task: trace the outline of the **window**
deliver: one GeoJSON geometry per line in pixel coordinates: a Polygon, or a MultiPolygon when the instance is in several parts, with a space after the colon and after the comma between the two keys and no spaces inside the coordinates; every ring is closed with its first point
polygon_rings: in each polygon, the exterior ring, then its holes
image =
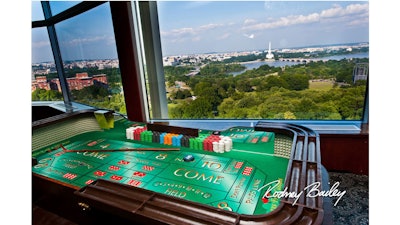
{"type": "Polygon", "coordinates": [[[56,70],[47,31],[45,28],[37,28],[32,30],[32,100],[35,101],[42,100],[46,101],[55,100],[62,100],[62,95],[60,91],[50,91],[51,89],[50,82],[48,82],[48,78],[49,74],[56,74],[56,70]]]}
{"type": "Polygon", "coordinates": [[[32,21],[44,20],[44,17],[42,7],[40,1],[32,1],[32,21]]]}
{"type": "MultiPolygon", "coordinates": [[[[348,2],[344,1],[339,2],[257,1],[215,1],[205,2],[183,1],[161,1],[157,4],[164,76],[169,119],[248,119],[326,121],[362,121],[366,115],[368,66],[369,60],[369,6],[367,1],[348,2]]],[[[153,115],[152,120],[164,119],[153,115]]]]}
{"type": "MultiPolygon", "coordinates": [[[[207,120],[216,121],[220,120],[247,121],[274,120],[307,123],[323,122],[360,124],[368,121],[369,33],[369,1],[341,2],[320,1],[301,2],[297,1],[177,1],[89,2],[53,2],[49,3],[52,13],[45,19],[31,15],[39,21],[33,21],[32,40],[32,65],[35,82],[41,81],[50,83],[50,89],[61,94],[65,103],[81,104],[95,107],[112,109],[129,115],[129,111],[142,111],[150,121],[207,120]],[[120,11],[128,2],[131,7],[133,23],[111,15],[120,11]],[[37,71],[43,67],[34,67],[34,63],[47,62],[53,65],[44,79],[37,71]],[[36,60],[39,53],[46,52],[49,57],[49,48],[56,57],[36,60]],[[140,110],[135,110],[136,104],[131,98],[138,98],[145,102],[140,110]],[[122,72],[122,68],[136,65],[138,73],[122,72]],[[43,51],[36,47],[43,38],[47,50],[43,51]],[[131,34],[134,43],[132,48],[125,44],[131,34]],[[141,94],[125,92],[142,88],[141,94]],[[132,28],[119,25],[128,22],[132,28]],[[48,37],[38,38],[45,33],[48,37]],[[61,66],[57,67],[58,60],[61,66]]],[[[60,96],[46,100],[60,100],[60,96]]]]}
{"type": "Polygon", "coordinates": [[[119,63],[116,49],[110,10],[108,3],[106,3],[81,14],[59,23],[55,26],[57,33],[65,72],[72,99],[73,101],[100,108],[109,108],[125,114],[126,113],[124,100],[122,92],[121,77],[119,70],[119,63]]]}
{"type": "Polygon", "coordinates": [[[52,15],[56,15],[80,3],[82,1],[50,1],[50,8],[51,6],[52,15]]]}
{"type": "MultiPolygon", "coordinates": [[[[54,101],[63,100],[67,103],[78,103],[98,108],[104,108],[113,110],[125,114],[126,111],[119,68],[119,63],[116,48],[109,3],[99,4],[91,6],[74,16],[67,16],[54,24],[51,24],[46,27],[54,26],[54,38],[57,44],[53,46],[53,51],[57,51],[58,46],[59,56],[60,68],[56,69],[56,63],[53,57],[53,53],[48,51],[50,47],[49,34],[45,27],[35,28],[32,30],[32,63],[32,72],[34,76],[32,83],[32,100],[46,101],[54,101]],[[47,51],[42,51],[41,43],[47,47],[47,51]],[[65,78],[65,90],[63,90],[62,82],[65,78]],[[62,95],[63,92],[67,92],[69,94],[62,95]]],[[[68,2],[56,2],[50,2],[51,12],[54,10],[58,15],[62,15],[68,9],[74,6],[79,6],[83,4],[90,5],[90,3],[68,2]]],[[[46,20],[50,21],[51,17],[46,20]]]]}

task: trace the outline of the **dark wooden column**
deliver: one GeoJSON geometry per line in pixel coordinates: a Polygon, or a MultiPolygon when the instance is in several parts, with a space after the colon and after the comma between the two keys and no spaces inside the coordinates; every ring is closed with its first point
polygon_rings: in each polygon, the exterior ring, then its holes
{"type": "Polygon", "coordinates": [[[139,69],[140,64],[138,58],[138,48],[135,35],[131,2],[119,1],[110,1],[110,5],[114,30],[115,37],[121,75],[128,119],[140,122],[147,122],[146,115],[145,99],[144,98],[144,82],[141,81],[140,68],[139,69]]]}

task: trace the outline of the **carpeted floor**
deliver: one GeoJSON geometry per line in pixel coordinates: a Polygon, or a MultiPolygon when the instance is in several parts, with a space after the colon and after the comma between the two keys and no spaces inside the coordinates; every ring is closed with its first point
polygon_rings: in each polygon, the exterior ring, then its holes
{"type": "MultiPolygon", "coordinates": [[[[342,191],[346,191],[342,199],[339,200],[336,206],[332,206],[333,212],[333,217],[334,225],[362,225],[369,224],[369,177],[364,175],[357,175],[349,173],[345,173],[329,172],[330,184],[331,188],[336,182],[339,182],[338,190],[342,191]]],[[[337,198],[332,198],[332,205],[336,202],[337,198]]]]}

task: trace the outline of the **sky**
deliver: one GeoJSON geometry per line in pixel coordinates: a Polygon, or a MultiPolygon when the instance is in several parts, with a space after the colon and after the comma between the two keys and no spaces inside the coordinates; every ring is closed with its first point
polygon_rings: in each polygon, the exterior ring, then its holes
{"type": "MultiPolygon", "coordinates": [[[[163,56],[201,53],[242,51],[267,49],[270,41],[273,49],[289,48],[318,45],[364,42],[369,42],[369,3],[365,1],[309,1],[305,2],[297,1],[160,1],[158,5],[159,23],[163,56]]],[[[62,54],[64,60],[117,58],[112,26],[111,16],[107,3],[82,15],[56,25],[56,29],[62,54]]],[[[51,61],[52,58],[46,30],[42,28],[32,30],[32,62],[51,61]]],[[[32,20],[42,19],[39,2],[32,2],[32,20]]],[[[58,12],[63,8],[70,7],[78,2],[57,2],[52,9],[54,14],[58,12]]]]}
{"type": "Polygon", "coordinates": [[[230,2],[226,1],[218,2],[171,2],[167,1],[160,3],[158,8],[163,52],[166,55],[172,54],[237,51],[267,49],[270,41],[273,49],[289,48],[316,45],[362,42],[369,42],[369,2],[361,1],[352,2],[342,1],[337,2],[327,1],[310,1],[306,2],[294,1],[238,1],[230,2]]]}

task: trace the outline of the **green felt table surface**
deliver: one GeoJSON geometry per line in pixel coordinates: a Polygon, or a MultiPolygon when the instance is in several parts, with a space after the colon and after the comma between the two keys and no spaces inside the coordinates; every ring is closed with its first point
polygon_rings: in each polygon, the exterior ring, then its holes
{"type": "MultiPolygon", "coordinates": [[[[274,143],[279,137],[269,132],[256,131],[249,127],[233,127],[219,133],[222,135],[231,137],[233,142],[233,149],[228,152],[220,153],[185,147],[179,147],[179,151],[126,151],[126,149],[145,148],[177,148],[174,146],[138,140],[131,140],[126,138],[126,129],[131,126],[140,125],[146,125],[123,119],[114,121],[114,128],[97,131],[92,131],[76,135],[32,152],[32,156],[37,159],[37,164],[32,167],[32,173],[74,186],[79,189],[99,178],[134,186],[160,193],[208,205],[242,214],[255,215],[269,213],[279,205],[279,199],[270,198],[267,202],[262,198],[266,190],[264,186],[271,182],[280,181],[274,191],[282,190],[287,170],[289,159],[274,154],[274,143]],[[184,161],[183,158],[189,154],[194,157],[194,161],[184,161]],[[60,145],[69,150],[79,150],[75,152],[65,152],[60,145]],[[104,151],[112,149],[117,151],[110,152],[104,151]],[[262,141],[262,136],[267,138],[262,141]]],[[[212,130],[201,130],[199,136],[206,136],[212,134],[212,130]]]]}

